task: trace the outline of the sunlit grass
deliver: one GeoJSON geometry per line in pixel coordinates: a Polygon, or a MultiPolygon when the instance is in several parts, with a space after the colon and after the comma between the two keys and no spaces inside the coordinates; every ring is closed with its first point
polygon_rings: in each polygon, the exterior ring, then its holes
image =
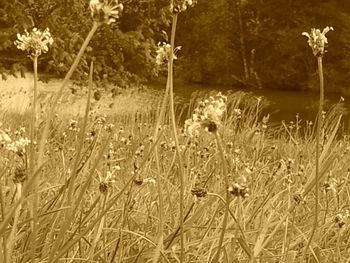
{"type": "MultiPolygon", "coordinates": [[[[155,116],[159,103],[153,103],[152,111],[131,110],[130,105],[138,106],[138,95],[145,101],[145,93],[126,93],[119,99],[129,107],[112,109],[107,113],[103,111],[89,115],[75,183],[72,192],[72,199],[77,206],[70,225],[63,237],[65,241],[58,246],[54,257],[66,262],[90,259],[109,262],[113,258],[119,262],[146,262],[152,258],[157,248],[157,234],[159,216],[156,172],[161,174],[164,209],[164,243],[160,259],[166,262],[174,262],[180,257],[178,211],[180,179],[175,169],[176,157],[175,146],[171,129],[167,122],[159,128],[159,170],[156,166],[154,152],[154,134],[155,116]],[[113,173],[113,180],[107,185],[102,184],[108,173],[113,173]],[[115,125],[113,134],[108,128],[109,124],[115,125]],[[101,194],[101,187],[106,187],[106,194],[101,194]]],[[[273,126],[261,115],[257,99],[242,93],[228,95],[228,112],[220,131],[225,151],[230,181],[236,179],[246,183],[249,195],[245,198],[232,196],[225,234],[223,238],[223,257],[219,260],[234,259],[238,262],[269,261],[273,260],[293,262],[301,257],[312,227],[309,217],[314,205],[311,189],[315,163],[314,153],[315,135],[313,127],[304,123],[273,126]],[[302,195],[306,188],[308,195],[302,195]]],[[[184,255],[186,262],[210,262],[215,256],[220,235],[225,205],[224,180],[221,176],[220,165],[222,157],[212,135],[203,132],[200,137],[189,142],[182,132],[182,123],[179,127],[179,142],[184,165],[184,213],[184,255]],[[207,194],[203,197],[195,197],[192,193],[194,188],[202,188],[207,194]]],[[[349,136],[337,134],[339,113],[336,107],[326,114],[321,169],[320,221],[318,234],[311,245],[313,253],[334,262],[342,262],[350,256],[346,246],[348,241],[349,177],[349,136]]],[[[83,116],[69,110],[55,118],[47,144],[43,171],[39,176],[39,192],[38,229],[36,258],[45,261],[52,252],[52,245],[61,227],[67,208],[68,182],[77,153],[78,135],[83,116]],[[70,119],[78,120],[76,127],[70,119]]],[[[13,168],[22,163],[21,157],[1,148],[1,185],[2,215],[8,216],[14,205],[15,186],[13,182],[13,168]]],[[[13,262],[27,259],[30,246],[26,241],[30,235],[30,217],[27,204],[23,202],[19,217],[13,256],[13,262]]],[[[3,115],[2,131],[11,126],[10,134],[14,136],[15,130],[26,124],[26,118],[16,112],[3,115]]],[[[1,237],[6,237],[11,229],[11,221],[0,225],[1,237]]],[[[101,98],[97,103],[104,109],[110,100],[101,98]]],[[[24,196],[29,197],[31,193],[24,190],[24,196]]],[[[190,103],[195,106],[195,99],[190,103]]]]}

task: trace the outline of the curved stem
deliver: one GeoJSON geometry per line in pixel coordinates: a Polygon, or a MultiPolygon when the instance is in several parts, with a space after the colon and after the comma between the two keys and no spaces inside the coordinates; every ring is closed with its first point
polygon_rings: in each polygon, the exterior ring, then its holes
{"type": "Polygon", "coordinates": [[[54,115],[57,104],[63,93],[63,89],[67,84],[77,67],[84,53],[84,52],[93,36],[100,25],[100,23],[96,22],[94,22],[92,27],[90,31],[78,53],[71,67],[65,77],[61,85],[59,90],[54,99],[49,110],[46,120],[46,122],[39,146],[38,161],[38,166],[42,165],[45,145],[48,135],[50,124],[51,121],[54,115]]]}
{"type": "Polygon", "coordinates": [[[172,130],[173,132],[176,150],[179,168],[180,184],[180,209],[179,207],[180,213],[180,247],[181,245],[180,254],[180,262],[184,262],[184,230],[183,226],[184,220],[183,222],[184,216],[184,173],[182,157],[180,151],[179,141],[177,131],[174,102],[173,79],[173,69],[174,51],[176,30],[177,20],[177,14],[174,14],[173,16],[171,38],[171,49],[169,61],[168,66],[168,82],[169,90],[170,110],[172,130]]]}
{"type": "Polygon", "coordinates": [[[219,150],[221,161],[222,159],[223,174],[225,182],[225,190],[226,194],[225,207],[224,217],[222,225],[222,229],[219,240],[217,253],[213,261],[214,263],[218,263],[220,258],[220,254],[223,242],[226,229],[229,210],[230,203],[231,201],[231,196],[228,190],[229,186],[228,174],[228,170],[226,161],[225,156],[225,152],[221,138],[218,132],[216,130],[215,135],[216,139],[219,150]]]}

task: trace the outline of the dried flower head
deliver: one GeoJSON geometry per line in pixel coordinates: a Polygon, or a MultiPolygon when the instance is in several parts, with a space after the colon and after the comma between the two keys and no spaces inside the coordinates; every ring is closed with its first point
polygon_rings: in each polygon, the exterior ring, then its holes
{"type": "Polygon", "coordinates": [[[245,198],[247,198],[249,195],[249,189],[246,185],[237,183],[233,183],[230,187],[229,185],[228,191],[234,196],[245,198]]]}
{"type": "Polygon", "coordinates": [[[25,29],[25,34],[21,35],[22,34],[17,34],[17,38],[14,42],[18,49],[25,51],[27,51],[30,57],[40,56],[42,53],[46,53],[49,49],[49,45],[53,45],[53,39],[50,32],[49,28],[47,28],[43,31],[38,30],[37,28],[33,28],[31,32],[26,31],[25,29]]]}
{"type": "Polygon", "coordinates": [[[222,95],[220,91],[217,95],[213,96],[206,100],[200,102],[198,107],[195,109],[191,119],[185,121],[185,130],[189,136],[198,135],[199,129],[202,128],[209,132],[215,132],[221,124],[221,120],[226,109],[226,105],[227,97],[222,95]]]}
{"type": "Polygon", "coordinates": [[[331,30],[334,31],[333,27],[326,26],[328,27],[324,28],[322,33],[320,29],[311,28],[311,33],[303,32],[302,35],[308,37],[308,43],[311,48],[313,52],[314,56],[318,57],[318,56],[322,57],[326,51],[325,50],[326,45],[327,47],[328,41],[325,35],[331,30]]]}
{"type": "Polygon", "coordinates": [[[194,5],[198,2],[195,0],[173,0],[170,6],[170,11],[175,14],[185,11],[189,7],[195,6],[194,5]]]}
{"type": "Polygon", "coordinates": [[[107,171],[105,176],[103,176],[99,175],[99,180],[100,184],[99,185],[99,189],[102,194],[107,194],[109,188],[114,184],[116,180],[115,179],[116,177],[114,173],[110,171],[107,171]]]}
{"type": "MultiPolygon", "coordinates": [[[[158,46],[158,48],[156,52],[157,53],[156,60],[156,64],[160,66],[170,61],[171,49],[172,51],[171,45],[167,43],[164,42],[160,43],[159,41],[158,46]]],[[[177,59],[177,55],[176,55],[179,50],[181,50],[181,46],[174,48],[173,55],[173,60],[175,60],[177,59]]]]}
{"type": "Polygon", "coordinates": [[[123,4],[119,3],[118,4],[118,0],[90,0],[90,5],[91,15],[95,22],[102,23],[110,24],[116,22],[117,19],[119,19],[120,15],[123,10],[123,4]]]}
{"type": "Polygon", "coordinates": [[[14,171],[13,182],[16,184],[21,184],[26,181],[27,177],[27,173],[26,169],[22,166],[17,166],[19,167],[16,167],[14,171]]]}
{"type": "Polygon", "coordinates": [[[197,197],[198,198],[202,198],[207,196],[207,190],[205,188],[199,187],[195,187],[191,189],[191,194],[197,197]]]}

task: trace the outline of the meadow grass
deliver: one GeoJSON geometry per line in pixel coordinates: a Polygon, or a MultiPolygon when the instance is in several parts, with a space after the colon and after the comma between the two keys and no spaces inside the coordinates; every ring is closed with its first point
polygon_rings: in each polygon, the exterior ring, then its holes
{"type": "MultiPolygon", "coordinates": [[[[207,100],[196,93],[186,107],[175,106],[173,75],[173,62],[176,58],[175,33],[178,14],[194,4],[195,0],[171,1],[170,10],[173,18],[170,44],[159,44],[156,61],[159,66],[167,61],[168,78],[163,100],[149,90],[132,89],[107,95],[101,100],[96,96],[92,99],[94,89],[92,61],[87,85],[71,87],[72,93],[65,87],[73,84],[69,81],[92,37],[101,25],[115,23],[124,7],[116,1],[90,1],[90,9],[94,23],[65,78],[48,84],[38,83],[35,73],[33,88],[14,79],[1,83],[0,168],[0,262],[6,262],[257,262],[350,262],[349,233],[350,210],[349,205],[349,134],[341,133],[342,119],[341,102],[323,113],[323,78],[321,78],[321,98],[316,130],[311,122],[303,123],[298,115],[293,123],[270,126],[269,116],[262,116],[262,100],[240,92],[226,95],[214,94],[207,100]],[[191,119],[183,124],[184,115],[191,119]]],[[[31,52],[36,73],[36,58],[53,42],[36,36],[42,32],[34,28],[30,34],[18,35],[17,48],[31,52]]],[[[325,34],[333,28],[327,27],[322,33],[313,29],[315,38],[306,33],[315,55],[324,54],[325,34]],[[312,42],[318,37],[316,48],[312,42]]]]}
{"type": "MultiPolygon", "coordinates": [[[[87,105],[85,91],[78,95],[64,94],[69,102],[59,105],[67,111],[56,116],[51,126],[45,150],[44,165],[37,172],[39,200],[36,223],[30,213],[33,194],[30,190],[33,179],[26,177],[27,146],[20,152],[14,152],[2,147],[1,152],[1,219],[0,230],[2,241],[1,257],[8,262],[29,262],[33,238],[36,243],[34,258],[39,262],[149,262],[159,253],[159,262],[180,262],[180,223],[178,207],[180,197],[180,178],[177,171],[176,148],[169,115],[165,115],[165,119],[159,127],[158,138],[153,138],[160,102],[151,95],[147,95],[153,106],[148,108],[139,104],[141,100],[146,101],[146,93],[120,94],[113,102],[116,108],[109,109],[110,98],[104,98],[94,104],[101,110],[90,110],[84,125],[84,112],[72,110],[78,106],[70,101],[79,101],[82,109],[87,105]],[[6,258],[11,232],[13,245],[12,258],[6,258]],[[37,225],[37,235],[32,237],[31,222],[37,225]],[[159,191],[161,191],[163,211],[159,211],[159,191]],[[159,229],[162,229],[163,245],[159,246],[159,229]],[[75,172],[75,184],[69,184],[75,172]],[[158,228],[161,215],[164,226],[158,228]],[[155,154],[156,146],[158,153],[158,165],[155,154]],[[157,190],[160,179],[162,188],[157,190]]],[[[180,152],[183,162],[184,177],[183,262],[211,262],[215,257],[222,230],[226,200],[230,200],[226,225],[219,262],[300,262],[313,226],[310,216],[314,208],[315,164],[315,130],[313,126],[299,120],[293,123],[270,126],[267,118],[261,115],[260,101],[243,93],[233,93],[228,96],[227,111],[222,126],[218,129],[222,142],[222,152],[215,140],[215,136],[204,131],[198,137],[188,138],[180,121],[177,126],[180,152]],[[227,183],[232,186],[230,199],[225,198],[227,183]],[[222,171],[224,162],[228,179],[226,183],[222,171]]],[[[318,229],[310,245],[311,249],[307,256],[310,262],[346,262],[350,255],[348,247],[349,237],[349,135],[339,133],[341,113],[337,104],[325,114],[321,147],[319,180],[320,185],[318,229]]],[[[10,136],[14,142],[30,135],[20,127],[28,127],[29,112],[3,111],[1,130],[10,136]]],[[[192,110],[201,96],[195,94],[187,110],[178,109],[178,113],[192,110]]],[[[38,136],[42,133],[39,113],[38,136]]],[[[40,96],[39,102],[45,101],[45,96],[40,96]]],[[[20,95],[24,101],[27,94],[20,95]]]]}

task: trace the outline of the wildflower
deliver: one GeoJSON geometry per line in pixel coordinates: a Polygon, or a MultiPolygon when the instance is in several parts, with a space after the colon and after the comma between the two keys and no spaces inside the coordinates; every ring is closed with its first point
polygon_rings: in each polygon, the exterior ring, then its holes
{"type": "MultiPolygon", "coordinates": [[[[170,58],[171,50],[172,50],[171,45],[164,42],[160,43],[159,41],[158,46],[158,50],[155,52],[157,53],[156,60],[156,64],[160,66],[161,65],[165,63],[169,62],[170,58]]],[[[181,46],[177,46],[179,47],[174,48],[173,55],[173,60],[177,60],[177,56],[176,55],[179,50],[181,50],[181,46]]]]}
{"type": "Polygon", "coordinates": [[[0,145],[5,145],[12,142],[12,141],[9,135],[3,131],[0,130],[0,145]]]}
{"type": "Polygon", "coordinates": [[[338,180],[336,178],[332,178],[332,177],[330,178],[324,182],[323,189],[324,187],[323,191],[324,193],[328,193],[330,191],[334,193],[337,193],[338,180]]]}
{"type": "Polygon", "coordinates": [[[115,182],[115,176],[112,172],[108,171],[107,170],[106,176],[102,178],[99,174],[99,179],[100,183],[99,185],[99,189],[101,193],[106,194],[108,192],[108,188],[112,186],[115,182]]]}
{"type": "Polygon", "coordinates": [[[143,179],[143,183],[147,183],[154,186],[156,184],[156,180],[154,178],[150,177],[149,178],[145,178],[143,179]]]}
{"type": "Polygon", "coordinates": [[[106,123],[107,122],[106,117],[102,116],[96,117],[96,121],[95,119],[96,124],[102,125],[106,123]]]}
{"type": "Polygon", "coordinates": [[[78,121],[77,121],[73,119],[71,119],[69,125],[69,130],[74,131],[78,131],[78,121]]]}
{"type": "Polygon", "coordinates": [[[116,20],[120,17],[120,13],[123,11],[123,4],[119,3],[118,4],[118,0],[90,0],[90,5],[91,15],[95,22],[110,24],[116,22],[116,20]]]}
{"type": "Polygon", "coordinates": [[[222,95],[220,91],[215,97],[211,97],[207,100],[200,102],[198,107],[195,109],[191,119],[185,121],[185,129],[190,136],[198,135],[199,128],[203,128],[209,132],[215,132],[220,124],[221,124],[221,120],[224,113],[226,109],[226,105],[227,97],[222,95]]]}
{"type": "Polygon", "coordinates": [[[239,196],[243,198],[245,198],[249,196],[249,188],[243,184],[235,183],[233,183],[228,189],[229,192],[233,195],[238,197],[239,196]]]}
{"type": "Polygon", "coordinates": [[[191,189],[191,194],[197,197],[197,198],[201,198],[206,197],[207,193],[207,190],[205,188],[199,187],[195,187],[191,189]]]}
{"type": "Polygon", "coordinates": [[[318,29],[312,28],[310,34],[306,32],[303,32],[302,35],[308,37],[308,43],[311,48],[315,57],[322,57],[326,51],[325,50],[326,45],[327,47],[328,41],[325,35],[331,30],[334,31],[333,27],[326,26],[328,27],[324,28],[322,32],[320,31],[322,30],[318,29]]]}
{"type": "Polygon", "coordinates": [[[22,34],[17,34],[17,39],[19,40],[15,40],[14,43],[18,49],[25,51],[27,51],[30,57],[35,57],[39,56],[43,53],[46,53],[49,49],[49,45],[52,45],[54,41],[51,35],[49,28],[47,28],[43,31],[38,30],[37,28],[33,28],[31,32],[26,31],[25,29],[25,34],[21,35],[22,34]]]}
{"type": "Polygon", "coordinates": [[[187,10],[188,7],[191,7],[195,5],[197,1],[195,0],[174,0],[172,4],[170,6],[170,11],[175,14],[179,13],[183,11],[187,10]]]}
{"type": "Polygon", "coordinates": [[[24,137],[25,138],[20,138],[16,141],[13,141],[13,142],[6,145],[6,149],[10,151],[14,152],[21,156],[24,152],[25,154],[25,147],[29,145],[31,141],[28,138],[24,137]]]}
{"type": "Polygon", "coordinates": [[[27,177],[27,173],[25,168],[23,166],[19,166],[15,168],[14,172],[13,181],[16,185],[18,183],[20,184],[26,181],[27,177]]]}
{"type": "Polygon", "coordinates": [[[349,217],[349,211],[347,210],[346,209],[345,213],[340,213],[336,214],[334,218],[334,222],[336,223],[339,228],[341,228],[345,225],[347,220],[349,217]]]}
{"type": "Polygon", "coordinates": [[[114,128],[114,124],[110,123],[106,125],[105,124],[104,129],[108,132],[112,132],[114,128]]]}

